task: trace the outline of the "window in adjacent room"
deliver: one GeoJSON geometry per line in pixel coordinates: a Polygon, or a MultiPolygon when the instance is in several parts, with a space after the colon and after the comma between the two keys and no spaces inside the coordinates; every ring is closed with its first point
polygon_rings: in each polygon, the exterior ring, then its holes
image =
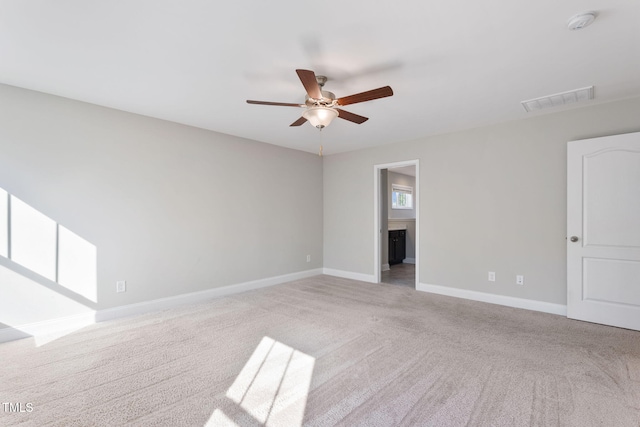
{"type": "Polygon", "coordinates": [[[394,184],[392,184],[392,209],[413,209],[413,196],[412,198],[413,188],[411,187],[394,184]]]}

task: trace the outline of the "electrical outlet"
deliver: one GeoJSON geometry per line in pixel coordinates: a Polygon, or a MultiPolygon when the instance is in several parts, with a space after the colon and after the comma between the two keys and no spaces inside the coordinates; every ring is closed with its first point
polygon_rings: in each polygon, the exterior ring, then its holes
{"type": "Polygon", "coordinates": [[[524,276],[522,275],[517,275],[516,278],[516,284],[520,285],[524,285],[524,276]]]}
{"type": "Polygon", "coordinates": [[[117,281],[116,284],[116,292],[118,293],[125,292],[126,290],[126,281],[117,281]]]}
{"type": "Polygon", "coordinates": [[[488,272],[488,281],[495,282],[496,280],[496,274],[497,273],[489,271],[491,272],[488,272]]]}
{"type": "Polygon", "coordinates": [[[307,255],[306,260],[306,262],[310,262],[311,260],[311,256],[309,255],[307,255]]]}

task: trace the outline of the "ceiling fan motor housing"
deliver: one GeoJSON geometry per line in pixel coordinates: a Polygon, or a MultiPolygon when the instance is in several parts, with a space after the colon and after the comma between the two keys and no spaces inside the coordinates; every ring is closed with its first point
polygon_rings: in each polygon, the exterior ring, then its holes
{"type": "Polygon", "coordinates": [[[334,93],[327,91],[321,90],[322,98],[318,100],[311,98],[307,95],[305,97],[305,104],[308,106],[318,106],[331,107],[335,105],[336,98],[334,93]]]}

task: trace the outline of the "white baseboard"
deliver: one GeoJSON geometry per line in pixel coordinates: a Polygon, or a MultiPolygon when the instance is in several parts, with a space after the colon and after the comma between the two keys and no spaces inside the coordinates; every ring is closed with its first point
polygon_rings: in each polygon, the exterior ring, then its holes
{"type": "Polygon", "coordinates": [[[381,270],[382,271],[389,271],[390,269],[390,264],[386,263],[388,264],[383,264],[381,270]]]}
{"type": "Polygon", "coordinates": [[[564,305],[533,300],[494,294],[461,289],[429,284],[419,283],[416,290],[437,294],[483,302],[524,309],[566,316],[568,308],[564,305]]]}
{"type": "Polygon", "coordinates": [[[190,293],[133,304],[101,310],[96,313],[96,321],[100,322],[128,316],[143,314],[154,311],[162,310],[175,307],[181,305],[201,302],[211,299],[247,291],[266,287],[323,274],[322,269],[321,268],[310,270],[247,282],[190,293]]]}
{"type": "Polygon", "coordinates": [[[327,268],[323,268],[323,274],[333,276],[355,280],[357,280],[371,283],[375,283],[374,275],[367,274],[333,269],[327,268]]]}
{"type": "Polygon", "coordinates": [[[12,341],[25,338],[52,335],[58,335],[68,331],[74,331],[95,323],[95,316],[96,312],[93,310],[89,310],[83,313],[26,324],[20,325],[16,327],[11,327],[0,329],[0,343],[12,341]]]}
{"type": "Polygon", "coordinates": [[[85,313],[12,327],[0,329],[0,343],[41,335],[58,334],[65,331],[76,330],[94,323],[171,308],[186,304],[202,302],[210,299],[275,285],[323,274],[323,268],[309,270],[247,282],[159,299],[95,311],[91,310],[85,313]]]}
{"type": "Polygon", "coordinates": [[[416,264],[416,262],[415,258],[405,258],[403,261],[403,263],[410,264],[416,264]]]}
{"type": "Polygon", "coordinates": [[[20,330],[10,327],[6,328],[0,329],[0,344],[6,342],[13,341],[25,338],[31,337],[32,335],[20,330]]]}
{"type": "MultiPolygon", "coordinates": [[[[0,329],[0,343],[16,340],[33,336],[53,334],[71,330],[76,330],[94,323],[171,308],[181,305],[202,302],[210,299],[266,287],[323,274],[373,283],[375,279],[373,275],[326,268],[318,268],[289,274],[190,293],[133,304],[96,311],[91,310],[80,314],[12,327],[0,329]]],[[[416,290],[443,295],[490,303],[566,316],[567,310],[566,305],[538,301],[435,285],[419,283],[416,290]]]]}

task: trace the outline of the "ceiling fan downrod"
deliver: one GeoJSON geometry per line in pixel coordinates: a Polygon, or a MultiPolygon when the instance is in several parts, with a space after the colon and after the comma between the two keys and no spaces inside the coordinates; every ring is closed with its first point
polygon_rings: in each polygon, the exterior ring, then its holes
{"type": "Polygon", "coordinates": [[[316,80],[321,89],[322,89],[326,82],[327,82],[328,78],[325,76],[320,75],[316,75],[316,80]]]}

